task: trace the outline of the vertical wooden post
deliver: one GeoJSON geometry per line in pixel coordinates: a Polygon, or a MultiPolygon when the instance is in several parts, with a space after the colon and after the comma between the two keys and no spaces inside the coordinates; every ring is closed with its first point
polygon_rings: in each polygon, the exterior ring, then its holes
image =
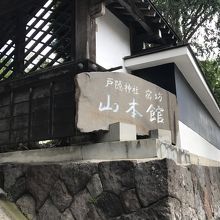
{"type": "Polygon", "coordinates": [[[77,58],[75,57],[76,55],[76,47],[75,49],[76,45],[75,43],[76,39],[76,33],[75,28],[76,24],[75,19],[76,15],[75,17],[76,5],[76,0],[72,0],[72,4],[71,6],[72,10],[71,17],[71,61],[73,61],[77,58]]]}
{"type": "Polygon", "coordinates": [[[12,88],[11,87],[10,96],[10,118],[9,133],[9,140],[10,146],[11,148],[13,143],[12,136],[13,138],[12,134],[13,124],[13,119],[14,103],[14,92],[12,88]]]}
{"type": "Polygon", "coordinates": [[[89,57],[91,61],[96,62],[96,22],[94,17],[93,19],[90,15],[89,20],[89,33],[90,33],[88,37],[89,47],[89,57]]]}
{"type": "Polygon", "coordinates": [[[75,61],[89,59],[95,62],[96,49],[95,40],[96,31],[95,24],[95,20],[91,18],[89,12],[90,4],[90,0],[74,0],[73,13],[74,14],[72,24],[72,29],[74,29],[73,33],[72,42],[72,57],[73,55],[75,61]]]}
{"type": "Polygon", "coordinates": [[[15,31],[15,50],[14,63],[14,67],[15,77],[18,77],[24,74],[24,67],[25,49],[25,45],[26,27],[26,21],[25,14],[23,10],[19,10],[17,13],[17,19],[15,31]]]}
{"type": "Polygon", "coordinates": [[[32,144],[31,143],[31,135],[32,129],[31,131],[32,123],[32,100],[33,90],[31,87],[29,90],[29,109],[28,113],[29,111],[28,120],[28,145],[32,144]]]}

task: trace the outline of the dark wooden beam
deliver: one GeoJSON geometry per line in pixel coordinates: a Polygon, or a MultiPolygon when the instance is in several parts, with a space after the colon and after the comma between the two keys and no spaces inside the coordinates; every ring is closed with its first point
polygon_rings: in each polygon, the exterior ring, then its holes
{"type": "Polygon", "coordinates": [[[103,2],[104,2],[106,6],[115,2],[115,0],[103,0],[103,2]]]}
{"type": "Polygon", "coordinates": [[[121,22],[122,20],[122,23],[128,27],[130,27],[130,24],[135,21],[134,20],[130,14],[117,2],[112,0],[113,1],[105,1],[106,8],[112,12],[110,13],[113,13],[121,22]],[[129,15],[125,15],[124,12],[127,12],[128,14],[129,15]]]}
{"type": "Polygon", "coordinates": [[[140,41],[150,43],[162,44],[166,44],[165,40],[164,42],[162,35],[161,37],[159,33],[156,38],[154,35],[154,37],[147,35],[149,34],[144,33],[142,34],[136,34],[135,39],[135,41],[140,41]]]}
{"type": "Polygon", "coordinates": [[[14,13],[16,10],[20,10],[20,9],[25,7],[27,3],[27,1],[11,0],[6,0],[8,1],[3,0],[1,1],[0,2],[0,15],[5,15],[10,13],[14,13]]]}
{"type": "Polygon", "coordinates": [[[73,39],[74,45],[72,50],[74,54],[73,56],[76,61],[78,60],[89,59],[95,62],[96,56],[96,42],[95,38],[96,32],[96,28],[95,19],[91,17],[89,13],[90,9],[89,9],[91,5],[89,0],[81,0],[79,1],[75,0],[74,9],[74,15],[75,13],[74,22],[74,32],[73,39]]]}
{"type": "Polygon", "coordinates": [[[153,35],[153,31],[150,26],[146,23],[145,18],[143,14],[135,4],[133,0],[126,0],[128,1],[121,0],[117,0],[132,16],[135,20],[135,21],[139,23],[142,27],[149,35],[153,35]]]}
{"type": "Polygon", "coordinates": [[[101,1],[95,2],[92,1],[90,4],[90,8],[89,13],[91,17],[91,18],[95,18],[103,16],[105,13],[105,6],[104,2],[99,2],[101,1]]]}
{"type": "Polygon", "coordinates": [[[16,74],[16,78],[24,73],[24,64],[25,50],[25,46],[26,28],[26,18],[25,14],[23,10],[19,10],[17,13],[17,24],[15,30],[15,46],[14,65],[14,73],[16,74]]]}
{"type": "Polygon", "coordinates": [[[25,10],[30,7],[28,6],[33,6],[38,8],[42,6],[42,4],[45,4],[47,0],[27,0],[23,1],[19,0],[1,0],[0,3],[0,16],[4,15],[12,14],[17,11],[21,10],[25,10]]]}
{"type": "Polygon", "coordinates": [[[162,36],[161,37],[159,33],[157,36],[158,37],[153,36],[149,36],[147,33],[143,33],[139,34],[135,32],[136,31],[132,29],[132,27],[130,28],[131,38],[130,36],[131,42],[131,54],[135,54],[142,51],[144,49],[143,47],[144,43],[160,45],[167,45],[171,43],[166,41],[168,40],[166,39],[162,36]]]}

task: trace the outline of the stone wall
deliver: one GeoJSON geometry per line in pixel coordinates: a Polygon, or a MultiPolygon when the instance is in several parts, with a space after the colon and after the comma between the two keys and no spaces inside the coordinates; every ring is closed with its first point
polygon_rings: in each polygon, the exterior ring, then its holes
{"type": "Polygon", "coordinates": [[[49,220],[111,220],[151,220],[156,219],[160,220],[169,219],[194,220],[199,219],[203,220],[208,219],[220,219],[220,168],[214,168],[202,167],[193,165],[188,167],[178,166],[171,160],[164,159],[145,162],[129,161],[118,161],[94,163],[74,163],[22,165],[15,164],[1,165],[0,185],[7,194],[7,197],[17,205],[28,219],[49,220]]]}

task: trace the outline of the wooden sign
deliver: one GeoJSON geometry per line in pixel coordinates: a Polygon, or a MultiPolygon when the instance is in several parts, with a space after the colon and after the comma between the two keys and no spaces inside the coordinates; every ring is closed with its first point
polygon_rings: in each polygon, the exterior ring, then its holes
{"type": "Polygon", "coordinates": [[[135,124],[137,128],[138,135],[148,135],[150,130],[157,129],[157,128],[171,130],[174,144],[177,130],[177,125],[176,121],[177,109],[176,96],[165,90],[147,81],[127,73],[101,72],[91,72],[89,73],[82,73],[76,76],[75,82],[76,84],[76,104],[77,108],[76,115],[76,122],[77,128],[82,132],[91,132],[101,130],[108,130],[110,124],[120,122],[135,124]]]}

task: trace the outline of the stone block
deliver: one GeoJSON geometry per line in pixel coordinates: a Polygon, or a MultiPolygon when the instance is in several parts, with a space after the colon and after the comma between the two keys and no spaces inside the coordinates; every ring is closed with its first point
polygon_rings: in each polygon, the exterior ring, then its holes
{"type": "Polygon", "coordinates": [[[62,215],[56,207],[55,207],[51,201],[52,200],[46,200],[46,201],[40,209],[38,214],[37,219],[44,220],[60,220],[62,215]]]}
{"type": "Polygon", "coordinates": [[[102,183],[101,182],[100,178],[98,174],[95,174],[87,185],[87,188],[89,192],[93,199],[94,198],[95,198],[99,196],[103,191],[102,183]]]}
{"type": "Polygon", "coordinates": [[[123,204],[124,210],[125,208],[126,213],[131,213],[135,211],[136,211],[141,208],[140,204],[137,197],[135,189],[131,189],[131,190],[126,191],[122,193],[121,198],[123,204]]]}
{"type": "Polygon", "coordinates": [[[38,210],[43,205],[49,194],[57,179],[58,173],[57,167],[54,165],[41,165],[37,166],[33,166],[29,168],[26,174],[28,176],[26,179],[27,191],[35,198],[36,204],[36,209],[38,210]]]}
{"type": "Polygon", "coordinates": [[[158,201],[154,204],[150,205],[149,207],[140,209],[133,213],[120,216],[116,218],[112,218],[111,220],[175,220],[173,219],[178,220],[183,219],[181,220],[192,219],[190,218],[181,219],[181,205],[179,201],[173,198],[171,198],[167,197],[169,198],[164,198],[158,201]]]}
{"type": "Polygon", "coordinates": [[[154,130],[150,130],[150,138],[158,139],[162,142],[169,144],[172,144],[172,140],[171,131],[169,130],[160,129],[156,129],[154,130]]]}
{"type": "Polygon", "coordinates": [[[73,202],[70,208],[76,220],[100,220],[99,214],[97,212],[94,205],[95,202],[87,191],[88,190],[85,190],[78,193],[78,194],[74,196],[73,202]]]}
{"type": "Polygon", "coordinates": [[[50,193],[51,198],[54,204],[59,210],[60,212],[64,212],[67,207],[69,207],[72,201],[72,198],[68,192],[66,187],[63,182],[62,183],[59,179],[54,185],[52,191],[50,193]]]}
{"type": "Polygon", "coordinates": [[[62,213],[62,216],[60,220],[75,220],[75,219],[72,214],[70,210],[68,209],[66,209],[65,212],[62,213]]]}
{"type": "Polygon", "coordinates": [[[132,141],[136,140],[136,126],[132,124],[130,124],[118,122],[119,123],[110,124],[109,127],[109,131],[104,136],[101,140],[101,141],[106,142],[123,141],[132,141]]]}
{"type": "Polygon", "coordinates": [[[81,163],[79,164],[74,165],[76,166],[72,166],[72,164],[63,165],[62,168],[60,175],[61,180],[63,181],[66,186],[68,191],[69,191],[72,196],[74,195],[85,188],[93,175],[97,172],[97,168],[96,164],[86,163],[81,163]]]}
{"type": "Polygon", "coordinates": [[[138,163],[135,169],[135,180],[137,193],[140,200],[141,204],[143,207],[147,207],[152,204],[168,196],[168,181],[167,179],[168,177],[167,160],[154,160],[156,161],[152,161],[145,163],[138,163]]]}
{"type": "Polygon", "coordinates": [[[22,195],[23,195],[26,189],[26,182],[25,177],[21,177],[19,178],[18,178],[15,184],[10,189],[6,191],[9,199],[13,201],[15,201],[22,195]]]}
{"type": "MultiPolygon", "coordinates": [[[[26,167],[25,169],[22,165],[18,166],[14,166],[11,164],[9,164],[5,166],[3,170],[4,172],[4,187],[6,191],[11,189],[12,188],[13,188],[16,183],[18,179],[22,177],[26,171],[26,167]]],[[[16,153],[17,152],[13,153],[16,154],[16,153]]]]}
{"type": "Polygon", "coordinates": [[[173,142],[175,139],[177,129],[174,114],[177,114],[177,104],[175,95],[152,83],[130,74],[115,72],[85,72],[77,75],[75,79],[76,87],[76,126],[79,131],[85,133],[97,131],[108,131],[110,124],[121,122],[136,125],[138,135],[149,135],[149,130],[161,128],[169,130],[172,130],[173,142]]]}
{"type": "Polygon", "coordinates": [[[20,209],[25,216],[30,220],[36,220],[36,215],[35,204],[35,200],[29,195],[25,195],[23,196],[19,199],[17,200],[16,204],[20,209]]]}
{"type": "Polygon", "coordinates": [[[111,217],[115,217],[119,216],[123,214],[123,210],[121,202],[118,196],[117,196],[113,193],[107,192],[103,192],[97,200],[96,204],[98,208],[102,211],[107,219],[109,219],[111,217]]]}
{"type": "Polygon", "coordinates": [[[99,173],[103,186],[104,191],[113,191],[114,193],[119,195],[120,193],[124,191],[135,187],[134,172],[134,163],[130,161],[113,161],[111,162],[103,162],[99,164],[99,173]]]}
{"type": "Polygon", "coordinates": [[[167,177],[168,185],[168,189],[169,195],[175,198],[176,198],[183,203],[187,203],[192,208],[194,208],[195,198],[194,193],[194,189],[191,172],[190,172],[188,168],[183,166],[179,166],[172,160],[167,160],[167,168],[169,172],[168,173],[167,177]]]}

